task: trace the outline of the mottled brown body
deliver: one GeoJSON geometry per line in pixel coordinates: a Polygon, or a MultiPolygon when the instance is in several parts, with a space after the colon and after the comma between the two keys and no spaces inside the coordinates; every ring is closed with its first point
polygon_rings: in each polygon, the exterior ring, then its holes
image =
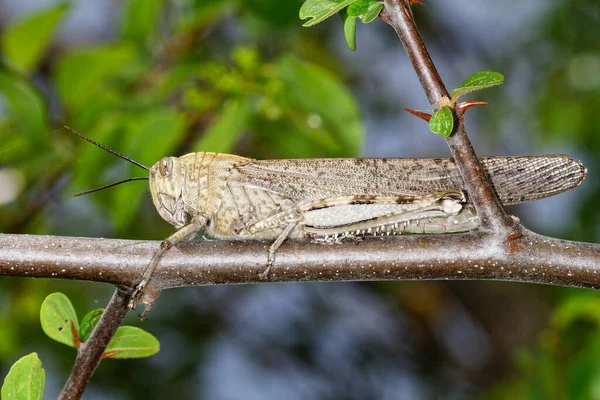
{"type": "MultiPolygon", "coordinates": [[[[196,215],[205,215],[208,220],[207,230],[217,238],[230,239],[245,239],[249,238],[276,239],[287,225],[284,220],[261,229],[249,229],[256,224],[284,211],[294,210],[305,215],[295,217],[297,224],[288,237],[320,236],[320,231],[313,228],[320,221],[330,220],[327,231],[321,223],[323,236],[356,232],[354,225],[358,222],[367,222],[375,233],[378,226],[377,218],[399,211],[403,208],[375,206],[375,202],[390,204],[401,198],[416,205],[422,197],[450,191],[464,192],[462,179],[452,159],[305,159],[257,161],[233,155],[209,153],[192,153],[178,158],[172,157],[163,159],[151,169],[150,182],[153,199],[158,211],[165,220],[181,228],[196,215]],[[309,204],[309,209],[298,210],[299,206],[309,204]],[[366,211],[378,207],[379,211],[370,214],[366,211]],[[166,177],[161,174],[161,164],[164,172],[169,171],[166,177]]],[[[578,185],[585,175],[585,168],[577,161],[563,155],[532,157],[503,157],[483,158],[482,162],[502,203],[506,205],[543,198],[568,190],[578,185]]],[[[435,233],[463,231],[475,228],[478,222],[474,209],[466,199],[460,212],[450,215],[422,215],[392,229],[394,224],[383,225],[379,233],[435,233]]]]}

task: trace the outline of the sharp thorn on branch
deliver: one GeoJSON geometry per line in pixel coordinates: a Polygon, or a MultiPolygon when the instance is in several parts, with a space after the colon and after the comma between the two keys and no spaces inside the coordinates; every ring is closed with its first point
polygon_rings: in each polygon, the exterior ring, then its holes
{"type": "Polygon", "coordinates": [[[427,122],[429,122],[431,118],[431,114],[429,113],[419,111],[407,108],[404,108],[404,110],[426,121],[427,122]]]}
{"type": "Polygon", "coordinates": [[[467,101],[465,102],[461,102],[456,104],[456,109],[461,116],[464,115],[465,111],[470,108],[476,106],[483,105],[487,105],[488,103],[484,101],[467,101]]]}

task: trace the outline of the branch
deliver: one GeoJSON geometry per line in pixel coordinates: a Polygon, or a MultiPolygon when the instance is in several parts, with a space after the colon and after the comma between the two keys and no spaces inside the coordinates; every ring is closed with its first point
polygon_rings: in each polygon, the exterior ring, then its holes
{"type": "MultiPolygon", "coordinates": [[[[490,183],[474,151],[465,129],[463,115],[453,110],[455,121],[455,131],[446,139],[451,152],[465,183],[466,188],[481,221],[481,229],[487,229],[503,234],[506,238],[518,227],[505,212],[493,191],[490,183]]],[[[393,27],[401,41],[424,89],[427,97],[433,109],[436,110],[440,108],[440,99],[449,95],[428,53],[414,21],[408,0],[385,0],[382,15],[382,19],[393,27]]]]}
{"type": "Polygon", "coordinates": [[[59,400],[79,399],[81,396],[87,384],[101,360],[106,348],[114,334],[123,321],[129,310],[128,303],[131,297],[131,291],[124,292],[117,289],[114,293],[95,328],[89,338],[79,346],[77,356],[69,377],[59,397],[59,400]]]}
{"type": "MultiPolygon", "coordinates": [[[[379,238],[368,238],[356,244],[334,245],[316,245],[307,240],[289,240],[278,251],[269,282],[300,281],[439,280],[455,279],[472,280],[501,280],[593,288],[600,288],[600,245],[568,241],[541,236],[523,228],[522,236],[508,239],[485,231],[475,231],[458,234],[438,235],[413,235],[379,238]]],[[[110,283],[118,286],[131,288],[136,284],[160,242],[47,236],[11,235],[0,235],[0,276],[23,276],[83,280],[110,283]]],[[[264,283],[257,275],[265,269],[269,241],[202,241],[186,244],[168,251],[153,275],[152,286],[156,290],[175,287],[223,284],[264,283]]]]}

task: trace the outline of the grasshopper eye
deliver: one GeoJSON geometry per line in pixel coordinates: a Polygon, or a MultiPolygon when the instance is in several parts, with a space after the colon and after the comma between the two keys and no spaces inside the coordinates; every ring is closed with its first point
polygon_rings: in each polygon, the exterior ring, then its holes
{"type": "Polygon", "coordinates": [[[160,174],[164,177],[166,177],[170,175],[173,167],[173,163],[171,159],[171,158],[166,157],[162,159],[161,159],[158,166],[160,174]]]}

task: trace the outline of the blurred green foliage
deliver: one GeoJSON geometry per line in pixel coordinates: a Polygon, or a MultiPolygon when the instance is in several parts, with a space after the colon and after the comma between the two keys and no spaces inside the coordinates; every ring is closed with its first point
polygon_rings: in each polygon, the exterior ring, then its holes
{"type": "MultiPolygon", "coordinates": [[[[254,158],[338,157],[359,155],[364,149],[364,127],[357,101],[347,87],[348,80],[374,92],[375,121],[414,104],[386,103],[385,88],[373,84],[379,61],[388,69],[395,69],[385,54],[366,51],[379,48],[385,53],[402,46],[387,26],[363,48],[372,59],[356,61],[367,72],[356,77],[348,61],[335,55],[330,38],[343,31],[338,18],[303,31],[297,15],[303,0],[130,0],[119,2],[113,28],[99,40],[80,43],[56,36],[72,15],[74,3],[59,3],[3,24],[0,36],[0,172],[8,172],[15,187],[11,200],[0,204],[0,232],[100,236],[143,239],[163,239],[172,229],[157,216],[144,183],[132,183],[72,201],[71,194],[146,173],[60,129],[65,124],[148,166],[164,156],[196,151],[231,152],[254,158]]],[[[492,386],[488,398],[598,398],[600,377],[599,295],[580,291],[477,282],[480,293],[450,284],[382,284],[360,287],[394,310],[411,334],[399,347],[409,348],[410,364],[416,365],[411,379],[429,384],[424,393],[442,398],[451,390],[469,385],[471,398],[492,386]],[[443,345],[446,332],[441,329],[452,316],[469,317],[490,339],[490,362],[481,368],[465,367],[443,345]],[[519,315],[542,320],[542,331],[519,341],[520,351],[502,345],[518,335],[522,327],[511,320],[519,315]],[[512,299],[519,305],[504,308],[512,299]]],[[[531,63],[533,95],[523,102],[532,127],[529,140],[556,150],[583,154],[590,174],[578,196],[582,204],[560,237],[598,242],[600,214],[596,203],[600,190],[592,172],[600,170],[600,125],[595,122],[600,96],[600,27],[595,0],[553,0],[551,8],[502,52],[499,46],[478,53],[478,63],[505,72],[520,59],[531,63]]],[[[169,303],[167,294],[160,300],[171,306],[162,316],[157,306],[147,329],[171,340],[172,353],[161,352],[148,363],[104,362],[91,383],[110,388],[108,397],[133,398],[185,397],[209,357],[208,346],[222,337],[237,307],[246,300],[240,287],[234,294],[216,298],[210,307],[202,308],[207,298],[169,303]]],[[[99,284],[7,278],[0,279],[0,372],[6,373],[15,359],[48,341],[39,328],[39,306],[49,292],[65,291],[77,309],[94,309],[105,304],[111,289],[99,284]]],[[[338,364],[351,367],[317,346],[327,318],[343,320],[344,330],[333,331],[338,343],[351,336],[350,322],[334,314],[323,298],[311,300],[315,315],[292,327],[306,340],[292,343],[285,358],[280,347],[290,338],[275,340],[261,332],[269,344],[256,348],[240,339],[256,363],[278,366],[269,350],[285,361],[298,357],[302,371],[312,366],[310,355],[320,354],[338,364]]],[[[429,43],[446,51],[457,38],[441,15],[425,9],[416,13],[429,43]]],[[[495,129],[505,121],[514,99],[499,90],[496,106],[485,111],[493,123],[481,143],[496,142],[511,154],[514,139],[505,140],[495,129]]],[[[322,16],[335,14],[353,1],[316,1],[305,2],[303,15],[313,25],[322,16]]],[[[398,347],[391,351],[372,338],[360,347],[351,342],[348,346],[365,356],[360,362],[404,355],[398,347]]],[[[61,382],[74,361],[60,345],[42,350],[53,355],[53,372],[61,382]]],[[[85,338],[99,313],[95,309],[83,318],[80,335],[85,338]]],[[[364,16],[377,2],[360,0],[351,17],[364,16]]],[[[434,60],[444,76],[450,68],[448,59],[434,60]]],[[[337,382],[333,370],[317,370],[315,374],[337,382]]],[[[376,377],[385,375],[384,363],[375,365],[376,377]]],[[[351,376],[342,389],[364,379],[351,376]]],[[[246,334],[248,321],[232,330],[246,334]]],[[[459,70],[457,81],[470,72],[459,70]]],[[[401,79],[415,79],[412,71],[401,79]]],[[[362,321],[368,314],[348,319],[362,321]]],[[[478,42],[472,31],[468,40],[478,42]]],[[[460,52],[461,42],[452,51],[460,52]]]]}
{"type": "Polygon", "coordinates": [[[541,399],[597,399],[600,395],[600,299],[597,295],[578,293],[567,297],[555,311],[550,326],[540,334],[538,344],[532,349],[523,349],[516,354],[516,369],[509,380],[496,388],[489,394],[488,399],[508,399],[519,398],[536,400],[541,399]]]}
{"type": "MultiPolygon", "coordinates": [[[[142,163],[151,165],[163,156],[195,151],[235,152],[256,157],[275,157],[356,156],[362,146],[364,133],[356,101],[338,78],[322,68],[289,55],[262,58],[260,49],[253,46],[233,47],[230,54],[213,57],[201,39],[201,32],[209,28],[217,17],[225,18],[231,7],[189,4],[180,11],[182,18],[171,20],[165,28],[158,17],[166,6],[162,1],[130,1],[124,9],[119,37],[111,43],[68,49],[48,58],[48,49],[57,24],[69,9],[63,4],[37,13],[16,22],[6,30],[3,51],[6,62],[0,70],[0,88],[8,107],[1,120],[0,140],[4,143],[0,161],[20,169],[29,187],[45,175],[47,180],[57,180],[67,169],[74,172],[68,191],[76,192],[109,182],[118,167],[126,177],[139,173],[115,158],[62,132],[43,138],[54,127],[66,124],[142,163]],[[35,82],[19,70],[32,71],[44,61],[48,62],[50,82],[54,89],[51,97],[35,82]],[[202,12],[208,8],[217,14],[205,21],[202,12]],[[72,165],[78,159],[86,160],[85,165],[72,165]],[[48,111],[57,106],[58,112],[53,115],[48,111]],[[80,155],[72,150],[74,145],[80,148],[80,155]]],[[[113,222],[117,233],[121,235],[133,224],[147,189],[140,184],[122,186],[90,200],[113,212],[113,222]]],[[[10,205],[0,210],[5,231],[16,230],[11,226],[25,227],[29,222],[10,205]]],[[[253,12],[261,10],[259,1],[248,5],[253,12]]]]}
{"type": "Polygon", "coordinates": [[[13,24],[4,33],[2,37],[2,49],[4,57],[7,63],[13,67],[25,73],[31,72],[38,64],[44,54],[63,18],[69,8],[67,3],[63,3],[23,19],[13,24]]]}

